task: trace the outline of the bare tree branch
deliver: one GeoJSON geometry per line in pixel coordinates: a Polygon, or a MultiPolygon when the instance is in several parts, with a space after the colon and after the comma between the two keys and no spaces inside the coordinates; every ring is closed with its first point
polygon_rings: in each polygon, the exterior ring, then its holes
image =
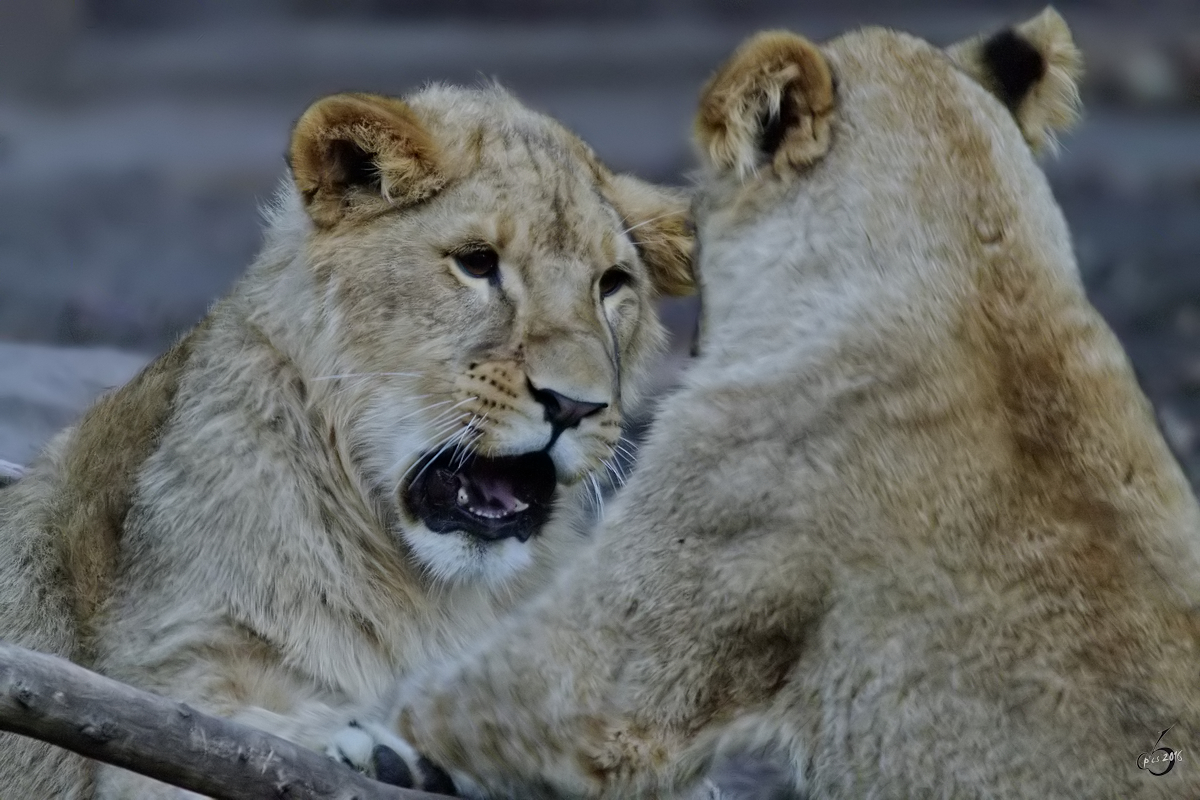
{"type": "Polygon", "coordinates": [[[140,690],[89,671],[70,662],[0,641],[0,729],[46,741],[84,756],[146,775],[159,781],[222,800],[266,800],[273,797],[294,800],[433,800],[441,795],[396,788],[369,779],[323,755],[258,730],[200,712],[180,703],[140,690]]]}

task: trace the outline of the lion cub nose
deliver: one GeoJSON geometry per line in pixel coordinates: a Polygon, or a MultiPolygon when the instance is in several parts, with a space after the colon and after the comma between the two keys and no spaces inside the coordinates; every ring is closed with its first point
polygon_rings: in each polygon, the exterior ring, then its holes
{"type": "Polygon", "coordinates": [[[596,413],[607,407],[607,403],[599,403],[577,400],[550,389],[541,389],[528,382],[529,388],[535,400],[544,407],[546,420],[556,429],[565,429],[577,426],[583,419],[596,413]]]}

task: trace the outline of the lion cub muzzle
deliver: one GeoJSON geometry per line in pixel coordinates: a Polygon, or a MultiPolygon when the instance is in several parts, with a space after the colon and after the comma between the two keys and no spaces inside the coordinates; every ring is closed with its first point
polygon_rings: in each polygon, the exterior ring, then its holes
{"type": "Polygon", "coordinates": [[[436,534],[465,534],[478,542],[491,543],[513,538],[522,543],[536,535],[548,520],[560,485],[573,483],[571,451],[580,449],[580,440],[620,429],[603,423],[614,414],[610,403],[577,398],[549,386],[539,386],[520,362],[502,361],[473,364],[460,384],[464,406],[463,434],[452,447],[436,446],[420,458],[412,479],[400,489],[408,513],[436,534]],[[495,419],[493,426],[475,423],[481,419],[495,419]]]}

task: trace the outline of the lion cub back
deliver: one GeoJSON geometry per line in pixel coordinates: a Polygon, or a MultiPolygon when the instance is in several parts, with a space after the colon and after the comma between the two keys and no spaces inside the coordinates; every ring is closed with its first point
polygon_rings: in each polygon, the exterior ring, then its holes
{"type": "MultiPolygon", "coordinates": [[[[879,29],[857,31],[820,46],[788,33],[764,33],[746,43],[708,83],[695,128],[708,168],[697,205],[706,332],[692,382],[733,391],[752,377],[775,403],[742,403],[739,414],[759,410],[753,426],[802,453],[769,477],[779,487],[753,511],[793,520],[791,567],[819,588],[821,621],[781,706],[813,737],[806,753],[816,797],[945,790],[964,796],[1126,796],[1200,789],[1200,774],[1155,781],[1134,762],[1172,724],[1175,748],[1200,741],[1200,517],[1194,495],[1165,442],[1119,343],[1084,295],[1066,225],[1034,156],[1077,116],[1078,53],[1060,16],[1048,10],[1018,27],[941,50],[910,36],[879,29]]],[[[717,424],[727,453],[748,433],[746,418],[717,424]]]]}
{"type": "MultiPolygon", "coordinates": [[[[0,606],[4,639],[24,647],[64,657],[87,666],[92,666],[92,619],[107,594],[113,576],[120,533],[132,499],[135,478],[170,413],[179,379],[202,325],[158,358],[129,383],[100,399],[77,425],[59,434],[25,478],[0,492],[0,606]]],[[[20,797],[90,798],[92,762],[33,739],[0,733],[0,785],[20,797]]]]}

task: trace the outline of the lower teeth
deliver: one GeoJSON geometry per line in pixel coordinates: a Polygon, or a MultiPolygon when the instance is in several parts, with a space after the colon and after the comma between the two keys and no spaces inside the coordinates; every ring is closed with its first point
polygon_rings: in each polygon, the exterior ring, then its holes
{"type": "Polygon", "coordinates": [[[489,509],[480,509],[471,507],[467,507],[469,511],[477,516],[492,519],[502,518],[509,515],[506,513],[489,509]]]}
{"type": "Polygon", "coordinates": [[[516,497],[514,506],[508,510],[496,510],[488,508],[479,508],[472,505],[470,495],[466,487],[462,486],[458,491],[456,499],[459,506],[473,514],[484,518],[495,519],[506,517],[525,511],[531,506],[527,503],[516,497]]]}

